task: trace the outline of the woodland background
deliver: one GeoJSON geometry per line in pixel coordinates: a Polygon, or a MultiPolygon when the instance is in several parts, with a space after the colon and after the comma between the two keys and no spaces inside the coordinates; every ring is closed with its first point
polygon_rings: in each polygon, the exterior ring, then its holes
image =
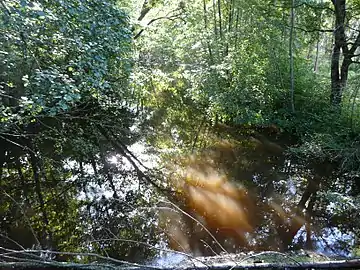
{"type": "MultiPolygon", "coordinates": [[[[86,263],[94,258],[54,252],[95,253],[108,257],[142,263],[160,254],[160,249],[174,248],[193,254],[210,255],[221,251],[203,231],[204,239],[192,239],[191,234],[202,235],[197,227],[186,219],[186,215],[174,216],[160,209],[170,208],[201,215],[206,225],[227,251],[260,250],[315,249],[318,237],[328,234],[339,237],[327,248],[344,251],[351,256],[359,255],[360,207],[360,106],[359,92],[360,82],[360,0],[272,0],[205,0],[183,1],[151,0],[140,1],[90,0],[1,0],[0,6],[0,257],[2,261],[15,260],[9,250],[33,249],[46,258],[86,263]],[[235,200],[242,205],[244,218],[254,211],[258,216],[250,217],[247,225],[237,222],[223,224],[236,230],[225,231],[216,227],[220,221],[214,216],[204,214],[209,208],[198,209],[187,202],[202,193],[183,173],[190,167],[204,178],[215,178],[219,192],[219,185],[231,183],[231,188],[212,199],[202,197],[202,203],[212,208],[222,197],[230,205],[229,193],[236,192],[235,200]],[[294,238],[304,228],[303,238],[294,238]],[[270,243],[275,234],[279,238],[270,243]]],[[[239,212],[229,213],[232,221],[239,212]]]]}

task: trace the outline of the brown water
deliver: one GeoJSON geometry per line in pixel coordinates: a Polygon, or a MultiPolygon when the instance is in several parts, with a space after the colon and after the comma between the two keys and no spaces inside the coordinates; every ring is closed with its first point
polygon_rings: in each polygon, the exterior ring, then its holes
{"type": "Polygon", "coordinates": [[[349,256],[357,254],[355,247],[360,224],[353,221],[359,218],[358,210],[359,202],[355,197],[354,177],[340,175],[337,164],[327,161],[299,159],[287,152],[288,148],[296,146],[296,141],[291,141],[286,135],[264,129],[260,131],[240,131],[226,127],[224,132],[220,133],[213,145],[199,153],[179,159],[176,168],[180,172],[175,178],[173,174],[170,181],[179,193],[175,201],[183,212],[166,211],[162,215],[162,225],[165,229],[169,245],[173,249],[197,255],[209,256],[225,252],[230,252],[270,250],[283,251],[297,249],[305,249],[336,256],[349,256]]]}

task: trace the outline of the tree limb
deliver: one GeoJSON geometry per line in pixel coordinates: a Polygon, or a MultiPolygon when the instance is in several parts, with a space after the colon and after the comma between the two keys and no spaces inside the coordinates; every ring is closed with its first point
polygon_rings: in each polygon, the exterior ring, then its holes
{"type": "MultiPolygon", "coordinates": [[[[310,29],[306,29],[301,27],[295,26],[292,28],[298,29],[296,30],[301,30],[301,31],[309,33],[314,32],[322,32],[327,33],[325,32],[332,33],[336,30],[332,29],[316,29],[318,28],[310,29]]],[[[289,28],[291,27],[289,26],[288,26],[289,28]]]]}
{"type": "MultiPolygon", "coordinates": [[[[148,26],[154,22],[160,20],[165,19],[174,21],[172,20],[174,20],[181,17],[179,16],[183,14],[182,13],[178,13],[180,14],[176,14],[171,16],[163,16],[156,18],[153,19],[148,22],[146,26],[148,26]]],[[[136,35],[135,35],[133,39],[135,40],[144,32],[146,28],[141,29],[136,35]]]]}
{"type": "Polygon", "coordinates": [[[304,1],[300,3],[292,6],[290,5],[288,6],[284,5],[280,6],[282,5],[272,5],[273,7],[282,8],[297,8],[302,6],[306,6],[314,9],[329,10],[329,11],[334,12],[334,10],[329,7],[321,6],[315,6],[308,3],[304,1]]]}

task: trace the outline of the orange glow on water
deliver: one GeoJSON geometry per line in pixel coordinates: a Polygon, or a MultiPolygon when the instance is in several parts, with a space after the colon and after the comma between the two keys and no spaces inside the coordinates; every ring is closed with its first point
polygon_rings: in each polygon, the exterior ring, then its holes
{"type": "Polygon", "coordinates": [[[220,175],[214,171],[209,172],[205,174],[190,170],[186,178],[186,182],[184,186],[185,194],[190,209],[203,218],[208,226],[219,229],[231,229],[229,230],[248,232],[252,231],[252,227],[249,222],[248,213],[249,205],[244,205],[250,201],[246,197],[247,195],[245,191],[236,187],[231,183],[224,176],[220,175]]]}
{"type": "MultiPolygon", "coordinates": [[[[306,221],[295,205],[293,209],[283,207],[281,195],[276,196],[279,200],[267,202],[259,199],[259,194],[256,194],[257,190],[249,190],[240,184],[243,180],[249,182],[249,177],[245,177],[240,173],[230,173],[245,164],[251,164],[252,159],[240,159],[244,149],[229,140],[223,140],[201,153],[181,158],[171,165],[172,173],[170,183],[177,192],[176,204],[187,214],[172,214],[164,213],[164,216],[170,217],[164,227],[167,235],[170,247],[176,250],[188,252],[197,255],[212,255],[225,249],[229,251],[257,249],[258,243],[261,249],[265,244],[259,242],[264,238],[259,237],[259,232],[268,226],[273,228],[279,237],[287,238],[289,234],[292,238],[306,221]],[[267,210],[269,214],[265,215],[267,210]],[[218,248],[220,243],[222,247],[218,248]]],[[[275,250],[283,248],[278,240],[270,243],[275,250]]],[[[243,166],[239,171],[248,169],[248,166],[243,166]]]]}

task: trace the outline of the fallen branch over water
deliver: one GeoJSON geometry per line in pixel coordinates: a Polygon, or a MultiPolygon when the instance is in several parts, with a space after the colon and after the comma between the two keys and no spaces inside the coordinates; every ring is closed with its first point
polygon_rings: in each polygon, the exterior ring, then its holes
{"type": "MultiPolygon", "coordinates": [[[[234,266],[226,265],[215,265],[208,268],[203,267],[189,268],[184,268],[187,270],[205,270],[203,269],[212,270],[224,270],[247,269],[350,269],[360,269],[360,259],[354,259],[352,260],[329,261],[325,262],[316,262],[312,263],[306,262],[295,264],[272,263],[262,263],[244,264],[232,265],[234,266]]],[[[185,269],[181,267],[177,269],[185,269]]],[[[170,270],[169,268],[165,270],[170,270]]],[[[172,270],[176,268],[171,268],[172,270]]]]}
{"type": "MultiPolygon", "coordinates": [[[[300,255],[296,256],[278,252],[270,251],[251,254],[225,254],[221,256],[207,257],[193,257],[185,256],[182,261],[173,265],[159,266],[138,264],[106,257],[91,253],[78,253],[77,256],[87,256],[99,258],[102,263],[98,261],[92,263],[86,264],[59,262],[49,259],[45,259],[39,256],[39,252],[53,253],[60,254],[63,252],[26,250],[19,250],[19,251],[2,248],[3,253],[0,253],[0,268],[5,269],[97,269],[139,270],[152,270],[156,269],[163,270],[225,270],[248,269],[360,269],[360,259],[348,259],[317,261],[308,262],[303,260],[312,260],[309,257],[300,255]]],[[[75,253],[66,252],[63,254],[68,254],[75,255],[75,253]]]]}
{"type": "Polygon", "coordinates": [[[21,262],[0,262],[0,268],[3,269],[75,269],[105,269],[128,270],[146,270],[150,269],[169,270],[225,270],[248,269],[360,269],[360,259],[354,259],[350,260],[333,261],[310,263],[308,262],[296,264],[268,263],[241,264],[235,265],[231,263],[223,265],[182,267],[183,266],[173,267],[158,267],[141,265],[143,266],[120,266],[105,264],[87,264],[65,263],[43,261],[21,262]]]}

